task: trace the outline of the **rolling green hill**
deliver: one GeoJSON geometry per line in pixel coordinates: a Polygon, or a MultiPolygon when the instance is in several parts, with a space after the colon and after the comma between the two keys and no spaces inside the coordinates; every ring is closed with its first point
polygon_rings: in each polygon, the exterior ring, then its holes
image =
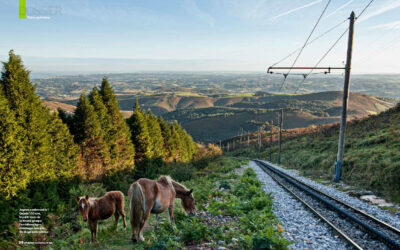
{"type": "MultiPolygon", "coordinates": [[[[119,104],[123,113],[126,117],[130,116],[132,108],[137,97],[143,109],[151,109],[154,114],[161,115],[167,120],[177,120],[196,140],[208,143],[215,142],[237,135],[239,130],[256,131],[259,126],[272,120],[276,123],[278,118],[277,111],[281,108],[285,108],[284,121],[284,129],[298,128],[337,122],[341,113],[342,93],[337,91],[324,92],[294,95],[290,94],[274,94],[263,92],[258,92],[254,94],[212,94],[198,93],[186,88],[172,88],[180,91],[172,93],[170,88],[163,88],[164,94],[118,95],[119,104]]],[[[380,98],[358,93],[351,93],[349,105],[349,118],[359,118],[379,113],[393,106],[395,100],[386,98],[380,98]]],[[[53,109],[60,105],[68,111],[72,111],[71,107],[77,103],[75,99],[48,98],[46,105],[53,109]]]]}
{"type": "MultiPolygon", "coordinates": [[[[342,96],[341,92],[321,92],[317,93],[298,95],[281,95],[261,94],[251,97],[244,97],[239,101],[225,107],[214,107],[198,109],[181,109],[161,115],[167,120],[178,120],[187,131],[198,141],[211,142],[216,142],[237,135],[242,128],[245,131],[256,131],[259,126],[271,121],[277,125],[279,109],[284,107],[284,128],[286,129],[307,127],[311,125],[318,125],[332,123],[339,121],[341,112],[342,96]]],[[[348,112],[350,119],[365,117],[371,114],[377,114],[387,109],[393,105],[393,101],[384,100],[363,94],[351,93],[348,112]]]]}

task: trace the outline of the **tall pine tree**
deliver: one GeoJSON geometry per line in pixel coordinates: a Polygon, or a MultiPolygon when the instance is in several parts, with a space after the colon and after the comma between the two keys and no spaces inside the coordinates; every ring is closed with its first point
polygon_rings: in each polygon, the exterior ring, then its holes
{"type": "Polygon", "coordinates": [[[171,128],[170,127],[163,119],[164,118],[160,117],[158,118],[158,122],[160,126],[163,140],[164,154],[164,160],[168,162],[173,160],[173,155],[175,151],[174,145],[171,128]]]}
{"type": "Polygon", "coordinates": [[[196,153],[196,149],[197,147],[193,141],[193,140],[189,134],[178,124],[175,125],[177,131],[179,135],[181,147],[181,161],[187,162],[188,161],[192,160],[195,153],[196,153]]]}
{"type": "MultiPolygon", "coordinates": [[[[67,128],[56,115],[50,113],[48,109],[43,106],[42,102],[35,92],[35,88],[29,80],[29,72],[24,66],[21,58],[10,51],[8,61],[3,63],[4,67],[0,82],[0,90],[1,94],[6,101],[11,115],[13,113],[15,130],[11,134],[19,144],[17,151],[22,150],[23,152],[22,163],[19,158],[17,163],[9,165],[10,171],[15,171],[14,180],[8,193],[10,195],[15,195],[16,191],[21,188],[25,188],[28,183],[33,182],[51,180],[67,176],[72,176],[76,165],[77,149],[67,128]]],[[[12,116],[4,117],[5,121],[12,118],[12,116]]],[[[7,125],[4,130],[0,130],[0,134],[5,133],[7,125]]]]}
{"type": "Polygon", "coordinates": [[[133,144],[131,140],[131,135],[130,130],[121,112],[119,107],[117,98],[114,91],[110,85],[107,78],[104,77],[101,84],[100,93],[103,103],[106,108],[109,121],[107,121],[108,125],[105,132],[105,140],[109,146],[109,150],[111,159],[111,168],[116,169],[124,169],[126,168],[131,169],[134,167],[135,149],[133,144]]]}
{"type": "Polygon", "coordinates": [[[150,148],[153,153],[153,158],[163,158],[165,153],[164,152],[164,142],[160,125],[156,116],[152,114],[150,110],[149,109],[146,115],[147,125],[149,133],[151,144],[150,148]]]}
{"type": "Polygon", "coordinates": [[[108,144],[110,143],[110,139],[108,135],[110,133],[111,125],[111,118],[108,113],[108,111],[106,107],[103,102],[102,98],[97,88],[98,87],[94,87],[88,97],[90,103],[93,107],[98,120],[101,128],[103,130],[104,138],[105,142],[108,144]]]}
{"type": "Polygon", "coordinates": [[[24,162],[23,153],[24,155],[23,146],[23,141],[21,137],[21,128],[15,120],[15,113],[10,109],[7,101],[0,91],[0,195],[7,198],[16,195],[17,191],[26,187],[30,179],[30,175],[29,168],[24,167],[23,160],[24,162]]]}
{"type": "Polygon", "coordinates": [[[106,167],[109,163],[109,154],[107,145],[104,139],[104,134],[94,108],[90,103],[87,97],[82,93],[75,109],[72,121],[72,131],[75,140],[80,146],[79,174],[88,179],[93,179],[101,177],[105,172],[106,167]]]}
{"type": "Polygon", "coordinates": [[[179,125],[176,121],[172,123],[166,123],[161,117],[157,119],[160,126],[163,139],[164,155],[164,159],[167,161],[174,161],[172,160],[184,162],[192,160],[197,151],[197,146],[190,135],[179,125]]]}
{"type": "Polygon", "coordinates": [[[136,154],[135,158],[140,159],[144,157],[150,160],[153,156],[153,152],[151,150],[151,140],[148,129],[147,122],[144,112],[141,110],[137,99],[136,102],[135,107],[131,116],[127,121],[131,131],[131,138],[136,150],[136,154]]]}

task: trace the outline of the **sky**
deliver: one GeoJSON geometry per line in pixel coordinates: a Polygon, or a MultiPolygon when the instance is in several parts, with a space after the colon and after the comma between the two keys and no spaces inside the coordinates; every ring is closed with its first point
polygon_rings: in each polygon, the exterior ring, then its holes
{"type": "MultiPolygon", "coordinates": [[[[19,5],[17,0],[0,0],[0,27],[2,34],[0,41],[0,61],[6,60],[10,49],[14,49],[15,53],[21,55],[27,67],[35,74],[47,74],[103,73],[149,71],[251,71],[264,72],[268,67],[303,45],[324,8],[329,0],[115,0],[27,0],[27,19],[19,19],[18,13],[19,5]]],[[[375,0],[362,16],[356,21],[355,28],[352,73],[400,73],[400,0],[375,0]]],[[[370,0],[332,0],[313,34],[311,40],[337,24],[342,23],[330,33],[306,47],[295,66],[314,66],[321,57],[347,28],[349,14],[354,10],[357,16],[370,0]]],[[[347,34],[321,63],[320,66],[343,67],[346,56],[347,34]]],[[[278,64],[280,66],[291,66],[297,54],[278,64]]]]}

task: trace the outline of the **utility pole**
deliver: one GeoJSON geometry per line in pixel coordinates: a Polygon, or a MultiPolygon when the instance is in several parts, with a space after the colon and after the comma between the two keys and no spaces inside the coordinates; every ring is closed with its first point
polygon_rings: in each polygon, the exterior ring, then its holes
{"type": "Polygon", "coordinates": [[[272,147],[273,131],[273,120],[271,121],[270,130],[270,146],[269,144],[270,148],[269,161],[272,162],[272,147]]]}
{"type": "Polygon", "coordinates": [[[283,108],[281,108],[280,123],[279,135],[278,148],[278,155],[277,164],[280,164],[281,160],[281,145],[282,137],[283,121],[283,108]]]}
{"type": "Polygon", "coordinates": [[[243,138],[244,132],[243,128],[240,128],[241,132],[240,143],[242,146],[243,142],[243,138]]]}
{"type": "Polygon", "coordinates": [[[261,157],[261,127],[258,127],[258,159],[262,158],[261,157]]]}
{"type": "Polygon", "coordinates": [[[353,11],[350,16],[349,32],[348,37],[347,60],[346,58],[345,74],[343,94],[343,100],[342,113],[339,140],[337,158],[335,162],[335,166],[334,181],[337,182],[341,179],[342,167],[343,162],[344,146],[346,126],[347,116],[347,112],[349,93],[350,78],[351,68],[352,53],[353,45],[354,30],[355,14],[353,11]]]}

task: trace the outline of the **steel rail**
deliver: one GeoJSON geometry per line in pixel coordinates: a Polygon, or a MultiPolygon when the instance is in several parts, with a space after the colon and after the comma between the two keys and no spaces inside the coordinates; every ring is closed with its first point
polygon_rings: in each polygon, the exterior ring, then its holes
{"type": "MultiPolygon", "coordinates": [[[[369,214],[364,211],[359,209],[344,202],[322,191],[315,188],[310,185],[287,174],[283,172],[280,172],[284,175],[300,183],[310,189],[327,197],[335,201],[348,208],[353,209],[356,213],[360,214],[385,227],[400,236],[400,229],[397,228],[369,214]]],[[[268,163],[263,162],[263,163],[268,165],[271,167],[275,167],[274,164],[268,162],[268,163]]]]}
{"type": "Polygon", "coordinates": [[[291,184],[301,190],[308,193],[316,199],[323,203],[327,206],[353,221],[354,222],[360,225],[372,234],[384,242],[396,249],[400,249],[400,243],[399,243],[385,234],[379,231],[373,227],[364,222],[358,218],[352,215],[346,211],[338,207],[331,202],[325,199],[319,194],[316,192],[311,190],[300,183],[297,179],[288,177],[280,171],[275,168],[270,166],[264,162],[257,160],[253,160],[257,163],[263,167],[269,170],[284,179],[291,184]]]}
{"type": "MultiPolygon", "coordinates": [[[[325,222],[332,228],[344,239],[348,242],[355,248],[360,250],[364,249],[360,246],[348,236],[348,235],[338,228],[325,217],[304,200],[296,194],[291,190],[284,184],[275,177],[271,175],[269,176],[287,191],[302,203],[315,214],[325,222]]],[[[261,168],[262,170],[268,174],[270,174],[263,168],[261,168]]],[[[257,162],[256,162],[258,164],[262,164],[257,162]]]]}

